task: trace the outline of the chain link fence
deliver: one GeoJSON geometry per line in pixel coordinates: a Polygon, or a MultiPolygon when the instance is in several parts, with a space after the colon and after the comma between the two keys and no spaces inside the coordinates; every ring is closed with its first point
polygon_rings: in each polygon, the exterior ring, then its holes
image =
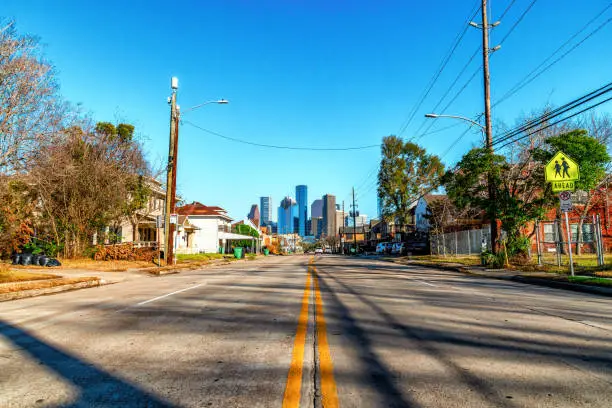
{"type": "Polygon", "coordinates": [[[470,255],[479,254],[486,250],[490,250],[491,246],[491,241],[490,226],[486,228],[451,232],[442,234],[431,234],[430,239],[431,255],[470,255]]]}

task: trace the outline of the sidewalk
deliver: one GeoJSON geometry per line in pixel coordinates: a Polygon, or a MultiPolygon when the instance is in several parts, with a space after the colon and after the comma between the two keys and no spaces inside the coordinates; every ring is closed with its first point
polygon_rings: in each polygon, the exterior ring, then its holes
{"type": "Polygon", "coordinates": [[[480,266],[468,266],[456,263],[444,263],[426,262],[415,260],[408,260],[400,258],[379,257],[380,260],[407,265],[419,266],[459,272],[470,275],[494,279],[499,279],[554,288],[574,291],[612,297],[612,287],[607,287],[567,282],[567,276],[544,272],[529,272],[517,270],[505,269],[490,269],[480,266]]]}

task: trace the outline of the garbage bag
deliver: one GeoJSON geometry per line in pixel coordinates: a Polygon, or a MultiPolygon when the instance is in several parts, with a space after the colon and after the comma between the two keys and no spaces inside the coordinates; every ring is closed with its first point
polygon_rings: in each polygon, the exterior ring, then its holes
{"type": "Polygon", "coordinates": [[[32,254],[30,253],[22,253],[20,259],[20,264],[26,266],[31,264],[32,258],[32,254]]]}
{"type": "Polygon", "coordinates": [[[47,267],[61,266],[61,264],[57,259],[53,258],[49,258],[46,264],[47,267]]]}
{"type": "Polygon", "coordinates": [[[48,262],[49,258],[45,255],[40,255],[38,259],[38,265],[41,266],[46,266],[48,262]]]}
{"type": "Polygon", "coordinates": [[[39,254],[32,254],[31,261],[31,265],[38,266],[38,263],[40,256],[39,254]]]}
{"type": "Polygon", "coordinates": [[[11,257],[12,263],[14,265],[18,265],[20,263],[21,255],[22,254],[17,253],[13,253],[11,257]]]}

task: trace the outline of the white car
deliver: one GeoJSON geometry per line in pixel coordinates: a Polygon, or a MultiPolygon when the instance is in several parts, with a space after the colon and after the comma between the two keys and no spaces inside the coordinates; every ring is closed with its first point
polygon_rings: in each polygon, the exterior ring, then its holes
{"type": "Polygon", "coordinates": [[[316,248],[315,251],[315,255],[323,254],[323,249],[321,248],[316,248]]]}

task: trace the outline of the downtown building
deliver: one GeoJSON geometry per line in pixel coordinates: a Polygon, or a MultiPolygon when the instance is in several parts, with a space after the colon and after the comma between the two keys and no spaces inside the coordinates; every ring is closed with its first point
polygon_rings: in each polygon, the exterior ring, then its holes
{"type": "Polygon", "coordinates": [[[337,215],[336,214],[336,197],[333,195],[327,194],[322,197],[323,204],[322,219],[322,227],[321,236],[325,236],[329,237],[336,236],[338,231],[337,229],[336,222],[337,215]]]}
{"type": "Polygon", "coordinates": [[[297,202],[291,197],[287,196],[282,200],[278,209],[278,224],[277,228],[278,234],[290,234],[297,233],[299,228],[299,215],[297,202]]]}
{"type": "Polygon", "coordinates": [[[297,232],[299,236],[303,237],[309,234],[308,227],[308,202],[307,185],[297,185],[296,188],[296,198],[298,209],[298,227],[297,232]]]}
{"type": "Polygon", "coordinates": [[[273,219],[273,208],[272,199],[269,195],[265,197],[260,197],[260,225],[268,227],[270,232],[276,232],[277,226],[273,219]]]}
{"type": "Polygon", "coordinates": [[[322,230],[323,214],[323,199],[315,199],[311,205],[310,235],[312,235],[317,239],[321,237],[322,230]]]}

